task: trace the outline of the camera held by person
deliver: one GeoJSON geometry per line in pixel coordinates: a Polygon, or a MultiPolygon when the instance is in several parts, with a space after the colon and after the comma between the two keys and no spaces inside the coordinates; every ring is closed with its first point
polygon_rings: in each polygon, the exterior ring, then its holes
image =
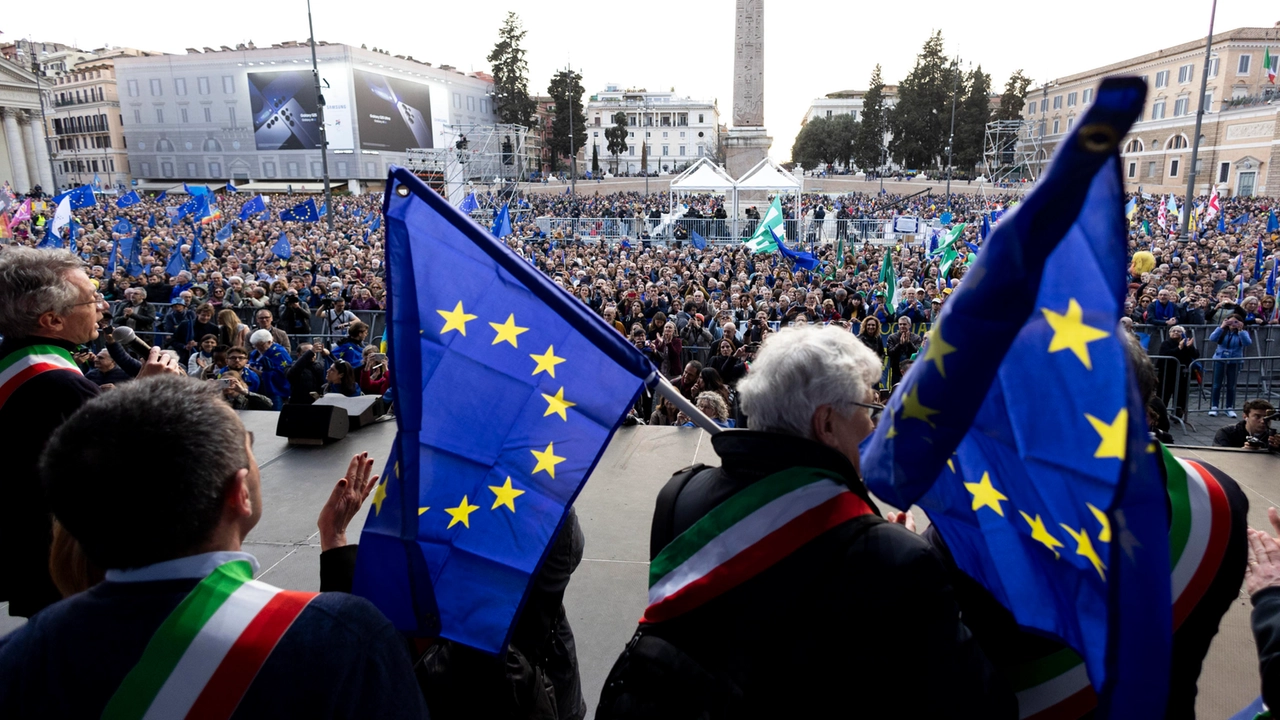
{"type": "Polygon", "coordinates": [[[1244,419],[1237,423],[1217,430],[1213,445],[1221,447],[1241,448],[1258,451],[1276,450],[1280,449],[1280,434],[1270,427],[1271,422],[1277,415],[1273,406],[1265,400],[1256,399],[1246,402],[1243,407],[1244,419]]]}

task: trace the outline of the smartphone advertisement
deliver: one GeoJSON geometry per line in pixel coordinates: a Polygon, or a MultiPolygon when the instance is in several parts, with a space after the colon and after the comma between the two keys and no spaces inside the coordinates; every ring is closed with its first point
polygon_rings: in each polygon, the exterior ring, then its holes
{"type": "Polygon", "coordinates": [[[434,148],[432,126],[431,87],[425,84],[355,69],[353,75],[361,149],[401,152],[413,148],[434,148]]]}
{"type": "MultiPolygon", "coordinates": [[[[282,72],[247,73],[256,149],[260,151],[285,150],[314,150],[321,148],[321,136],[319,124],[319,108],[315,91],[315,81],[310,70],[291,70],[282,72]]],[[[327,77],[321,76],[322,91],[326,100],[325,117],[330,149],[349,149],[353,147],[353,136],[350,117],[350,100],[345,79],[336,78],[334,83],[327,77]]]]}

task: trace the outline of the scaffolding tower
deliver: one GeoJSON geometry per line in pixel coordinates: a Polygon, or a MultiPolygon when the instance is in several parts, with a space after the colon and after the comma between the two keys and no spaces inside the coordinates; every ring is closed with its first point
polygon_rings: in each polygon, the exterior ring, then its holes
{"type": "Polygon", "coordinates": [[[1017,181],[1024,179],[1035,180],[1038,169],[1034,164],[1035,152],[1038,146],[1037,139],[1032,137],[1032,125],[1022,120],[999,120],[987,123],[985,127],[984,158],[985,173],[990,182],[994,184],[1017,181]]]}
{"type": "Polygon", "coordinates": [[[486,125],[474,124],[447,124],[438,138],[441,147],[408,149],[407,154],[407,168],[420,177],[455,206],[460,205],[469,194],[478,190],[487,191],[477,194],[477,198],[488,196],[503,198],[514,194],[517,183],[527,181],[531,162],[530,131],[526,126],[511,124],[486,125]]]}

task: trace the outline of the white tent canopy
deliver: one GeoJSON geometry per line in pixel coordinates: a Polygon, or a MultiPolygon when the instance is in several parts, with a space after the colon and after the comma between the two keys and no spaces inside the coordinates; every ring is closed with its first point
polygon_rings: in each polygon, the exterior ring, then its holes
{"type": "Polygon", "coordinates": [[[736,185],[739,190],[760,190],[799,191],[802,187],[801,182],[777,163],[771,158],[765,157],[737,181],[736,185]]]}
{"type": "Polygon", "coordinates": [[[697,160],[671,182],[670,189],[672,193],[680,193],[697,191],[724,192],[731,192],[735,186],[733,178],[722,168],[706,157],[702,157],[697,160]]]}

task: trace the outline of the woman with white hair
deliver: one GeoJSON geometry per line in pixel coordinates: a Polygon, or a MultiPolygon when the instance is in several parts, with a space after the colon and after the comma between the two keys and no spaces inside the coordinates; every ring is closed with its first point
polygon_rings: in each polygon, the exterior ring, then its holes
{"type": "Polygon", "coordinates": [[[1168,330],[1168,336],[1162,343],[1157,354],[1154,358],[1160,381],[1159,399],[1179,417],[1185,418],[1190,378],[1189,369],[1192,363],[1200,357],[1194,339],[1182,325],[1175,325],[1168,330]],[[1170,399],[1174,399],[1174,404],[1170,405],[1170,399]]]}
{"type": "MultiPolygon", "coordinates": [[[[851,333],[831,325],[786,328],[766,339],[749,373],[737,384],[750,429],[721,431],[710,439],[722,465],[681,470],[659,494],[651,532],[651,568],[669,568],[652,587],[641,636],[653,635],[678,648],[699,648],[699,672],[718,678],[742,694],[735,700],[755,716],[820,717],[856,698],[857,715],[868,717],[900,716],[903,698],[911,698],[913,710],[924,716],[1017,718],[1017,700],[997,675],[962,621],[945,568],[926,541],[900,525],[882,518],[859,476],[858,445],[874,430],[880,359],[851,333]],[[787,627],[760,643],[759,618],[781,618],[787,627]]],[[[699,684],[694,678],[671,677],[650,688],[643,683],[607,683],[599,712],[609,718],[637,697],[646,702],[660,695],[666,708],[686,710],[706,701],[687,690],[699,684]]],[[[614,670],[625,674],[625,659],[614,670]]]]}
{"type": "Polygon", "coordinates": [[[272,333],[265,329],[258,329],[249,336],[249,341],[254,350],[250,357],[250,364],[258,373],[261,379],[258,392],[272,400],[273,409],[278,410],[282,408],[284,399],[290,396],[291,392],[288,373],[292,365],[292,359],[288,350],[274,341],[272,333]]]}

